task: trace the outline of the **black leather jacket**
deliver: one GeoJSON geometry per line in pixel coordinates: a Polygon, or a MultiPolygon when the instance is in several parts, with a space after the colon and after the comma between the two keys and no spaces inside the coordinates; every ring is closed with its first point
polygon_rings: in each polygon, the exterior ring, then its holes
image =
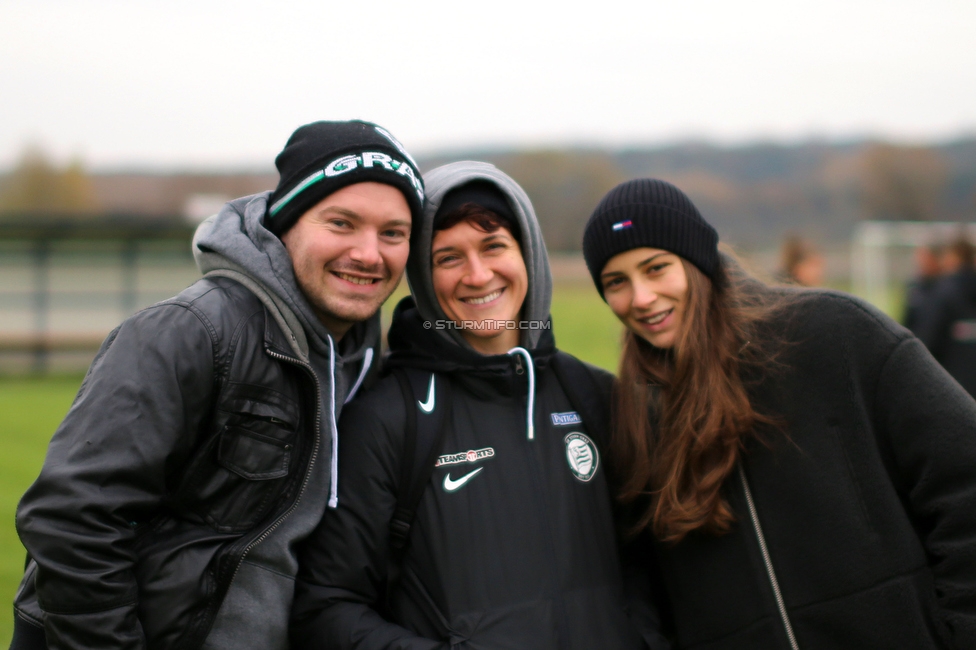
{"type": "Polygon", "coordinates": [[[254,293],[228,278],[202,279],[179,295],[134,315],[108,337],[95,359],[66,418],[53,437],[41,474],[22,499],[17,514],[17,531],[33,560],[16,599],[16,612],[22,619],[45,627],[49,648],[197,648],[202,644],[231,581],[250,548],[281,524],[301,497],[313,463],[330,463],[330,446],[319,444],[318,380],[308,363],[298,358],[281,327],[254,293]]]}

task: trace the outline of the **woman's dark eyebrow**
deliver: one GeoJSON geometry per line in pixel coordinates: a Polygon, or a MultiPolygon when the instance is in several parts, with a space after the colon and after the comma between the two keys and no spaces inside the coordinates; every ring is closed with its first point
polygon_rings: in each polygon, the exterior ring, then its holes
{"type": "MultiPolygon", "coordinates": [[[[647,265],[660,256],[670,254],[666,251],[661,251],[663,252],[657,253],[646,259],[637,264],[638,269],[647,265]]],[[[625,275],[620,271],[612,271],[601,274],[601,279],[604,279],[621,275],[625,275]]]]}
{"type": "Polygon", "coordinates": [[[456,249],[456,247],[452,245],[453,246],[447,246],[436,249],[431,252],[431,256],[433,256],[439,253],[456,249]]]}
{"type": "Polygon", "coordinates": [[[639,268],[643,267],[647,265],[657,258],[663,255],[668,255],[669,253],[665,251],[661,252],[653,255],[638,264],[637,267],[639,268]]]}
{"type": "MultiPolygon", "coordinates": [[[[485,243],[503,237],[503,234],[497,232],[495,233],[490,233],[481,239],[481,243],[485,243]]],[[[438,249],[433,250],[431,254],[432,256],[438,253],[458,248],[455,246],[446,246],[438,249]]]]}

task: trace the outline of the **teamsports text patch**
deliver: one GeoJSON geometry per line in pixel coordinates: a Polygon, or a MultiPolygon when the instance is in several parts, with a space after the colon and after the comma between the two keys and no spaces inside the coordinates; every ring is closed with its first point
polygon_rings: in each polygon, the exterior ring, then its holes
{"type": "Polygon", "coordinates": [[[435,467],[466,463],[473,463],[493,457],[495,453],[491,447],[459,453],[439,456],[435,463],[435,467]]]}

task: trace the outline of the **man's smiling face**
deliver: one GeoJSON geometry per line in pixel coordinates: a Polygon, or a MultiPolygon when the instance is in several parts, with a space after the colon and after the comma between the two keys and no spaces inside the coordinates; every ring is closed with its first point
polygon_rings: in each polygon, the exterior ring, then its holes
{"type": "Polygon", "coordinates": [[[302,215],[281,238],[291,258],[298,285],[322,322],[337,338],[341,338],[353,324],[370,318],[396,288],[402,276],[408,255],[411,226],[411,211],[403,194],[393,186],[374,182],[364,182],[347,186],[328,196],[302,215]]]}

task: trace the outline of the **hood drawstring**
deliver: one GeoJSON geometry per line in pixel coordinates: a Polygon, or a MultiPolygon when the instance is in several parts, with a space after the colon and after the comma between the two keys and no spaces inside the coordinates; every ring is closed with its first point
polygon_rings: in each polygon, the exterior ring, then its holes
{"type": "Polygon", "coordinates": [[[361,370],[359,375],[349,392],[344,401],[344,405],[349,403],[353,399],[365,378],[370,368],[374,353],[373,348],[367,348],[365,351],[361,370]]]}
{"type": "Polygon", "coordinates": [[[506,353],[510,355],[518,355],[526,360],[528,376],[528,394],[527,417],[527,437],[530,441],[534,439],[534,411],[535,389],[535,381],[534,362],[529,352],[525,348],[519,347],[514,347],[506,353]]]}
{"type": "Polygon", "coordinates": [[[330,494],[328,506],[333,509],[337,508],[338,498],[337,490],[338,476],[338,436],[336,418],[335,413],[336,409],[335,400],[335,345],[331,334],[328,338],[330,354],[330,402],[329,407],[331,431],[332,454],[331,463],[331,475],[330,494]]]}

